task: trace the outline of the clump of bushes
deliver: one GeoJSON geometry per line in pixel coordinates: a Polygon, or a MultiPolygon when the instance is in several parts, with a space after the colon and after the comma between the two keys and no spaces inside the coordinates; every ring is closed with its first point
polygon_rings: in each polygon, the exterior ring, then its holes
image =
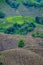
{"type": "Polygon", "coordinates": [[[16,0],[6,0],[7,5],[8,4],[13,8],[17,9],[19,7],[19,3],[16,2],[16,0]]]}
{"type": "Polygon", "coordinates": [[[29,32],[33,31],[35,27],[35,24],[33,23],[26,23],[28,22],[24,23],[21,25],[16,23],[12,25],[14,26],[8,28],[5,32],[5,33],[10,34],[16,34],[25,35],[29,32]]]}
{"type": "Polygon", "coordinates": [[[42,33],[38,31],[38,32],[32,34],[32,37],[38,37],[43,38],[43,33],[42,33]]]}
{"type": "Polygon", "coordinates": [[[30,0],[25,2],[24,0],[23,5],[25,5],[27,7],[34,7],[32,6],[37,7],[41,7],[41,5],[40,0],[36,0],[36,3],[34,0],[34,2],[30,0]]]}
{"type": "Polygon", "coordinates": [[[14,30],[14,28],[12,27],[10,27],[4,32],[8,34],[13,34],[14,30]]]}
{"type": "Polygon", "coordinates": [[[18,43],[18,47],[22,47],[21,48],[25,46],[24,40],[20,39],[18,43]]]}
{"type": "Polygon", "coordinates": [[[41,24],[43,25],[43,17],[36,17],[35,19],[36,23],[41,24]]]}
{"type": "Polygon", "coordinates": [[[33,3],[25,2],[23,2],[23,6],[24,5],[27,7],[33,7],[34,6],[33,3]]]}

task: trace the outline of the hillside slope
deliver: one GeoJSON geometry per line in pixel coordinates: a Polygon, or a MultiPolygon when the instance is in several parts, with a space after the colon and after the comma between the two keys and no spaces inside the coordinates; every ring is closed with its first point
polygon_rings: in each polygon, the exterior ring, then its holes
{"type": "Polygon", "coordinates": [[[30,51],[29,51],[22,49],[12,49],[14,50],[3,51],[0,56],[0,61],[4,63],[6,65],[43,65],[43,58],[36,54],[30,51]]]}
{"type": "MultiPolygon", "coordinates": [[[[33,16],[31,17],[42,16],[43,14],[43,7],[39,8],[35,7],[37,8],[33,7],[30,7],[28,8],[22,4],[20,4],[18,8],[15,10],[15,8],[13,8],[6,3],[5,0],[0,0],[0,10],[4,12],[6,15],[7,16],[21,16],[19,15],[26,16],[33,16]]],[[[18,1],[19,3],[19,0],[18,1]]],[[[11,2],[12,4],[12,1],[11,2]]],[[[32,2],[32,1],[31,0],[31,2],[32,2]]]]}
{"type": "Polygon", "coordinates": [[[0,10],[5,13],[6,16],[15,16],[13,15],[17,16],[15,15],[19,16],[21,14],[17,11],[14,11],[16,10],[12,8],[4,1],[6,0],[1,0],[3,1],[0,0],[1,2],[0,3],[0,10]]]}
{"type": "Polygon", "coordinates": [[[12,35],[8,34],[10,35],[4,34],[0,34],[0,51],[3,50],[13,49],[18,47],[18,43],[20,39],[23,39],[25,41],[26,47],[32,46],[36,46],[36,48],[39,47],[39,49],[41,45],[43,48],[43,39],[41,38],[34,38],[30,36],[26,36],[18,35],[12,35]]]}

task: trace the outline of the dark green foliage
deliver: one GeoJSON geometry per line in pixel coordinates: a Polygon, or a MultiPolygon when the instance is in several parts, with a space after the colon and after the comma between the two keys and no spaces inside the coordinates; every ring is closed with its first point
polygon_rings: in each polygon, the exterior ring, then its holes
{"type": "Polygon", "coordinates": [[[35,6],[31,3],[27,2],[23,2],[23,6],[24,5],[27,7],[32,7],[35,6]]]}
{"type": "Polygon", "coordinates": [[[37,0],[35,1],[40,2],[42,0],[37,0]]]}
{"type": "Polygon", "coordinates": [[[8,34],[13,34],[14,30],[14,28],[12,27],[10,27],[4,32],[8,34]]]}
{"type": "Polygon", "coordinates": [[[6,15],[2,12],[0,12],[0,18],[4,18],[5,16],[6,15]]]}
{"type": "Polygon", "coordinates": [[[25,23],[21,25],[16,23],[14,24],[13,25],[13,26],[8,28],[5,32],[5,33],[10,34],[16,34],[25,35],[29,32],[33,31],[35,27],[36,27],[34,23],[30,23],[26,22],[25,23]]]}
{"type": "Polygon", "coordinates": [[[43,17],[37,17],[35,18],[36,22],[36,23],[41,24],[43,24],[43,17]]]}
{"type": "Polygon", "coordinates": [[[36,4],[40,2],[39,0],[36,0],[37,3],[36,3],[29,1],[23,2],[23,5],[27,7],[34,7],[32,6],[37,7],[41,7],[41,4],[36,4]]]}
{"type": "Polygon", "coordinates": [[[37,32],[32,34],[32,37],[38,37],[43,38],[43,33],[42,32],[38,32],[37,30],[37,32]]]}
{"type": "Polygon", "coordinates": [[[19,3],[15,2],[17,1],[15,0],[10,1],[12,0],[6,0],[7,5],[8,4],[13,8],[17,9],[19,7],[19,3]]]}
{"type": "Polygon", "coordinates": [[[1,61],[0,64],[0,65],[4,65],[1,61]]]}
{"type": "Polygon", "coordinates": [[[21,39],[18,44],[18,47],[22,47],[21,48],[25,46],[24,40],[21,39]]]}
{"type": "Polygon", "coordinates": [[[38,22],[39,24],[39,17],[37,17],[35,19],[37,24],[38,22]]]}
{"type": "Polygon", "coordinates": [[[15,28],[17,29],[22,27],[21,26],[21,25],[16,23],[12,26],[15,28]]]}

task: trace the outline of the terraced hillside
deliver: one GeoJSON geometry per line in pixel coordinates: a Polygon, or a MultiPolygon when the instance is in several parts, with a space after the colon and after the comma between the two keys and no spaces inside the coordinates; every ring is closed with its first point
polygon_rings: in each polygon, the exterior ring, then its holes
{"type": "Polygon", "coordinates": [[[0,65],[43,65],[43,0],[0,0],[0,65]],[[24,41],[25,45],[23,48],[18,47],[19,40],[21,40],[22,39],[24,41]]]}

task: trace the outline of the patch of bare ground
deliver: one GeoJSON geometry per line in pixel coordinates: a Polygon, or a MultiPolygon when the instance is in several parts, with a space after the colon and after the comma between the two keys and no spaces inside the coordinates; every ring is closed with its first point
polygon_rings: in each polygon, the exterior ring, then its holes
{"type": "Polygon", "coordinates": [[[8,34],[10,35],[4,34],[0,34],[0,51],[11,49],[17,48],[18,47],[18,43],[20,39],[23,39],[25,42],[26,46],[29,46],[40,47],[38,48],[43,47],[43,39],[41,38],[34,38],[30,36],[26,36],[16,35],[12,35],[8,34]]]}
{"type": "Polygon", "coordinates": [[[29,50],[22,49],[18,48],[20,49],[16,48],[18,49],[14,49],[1,52],[2,56],[1,54],[0,61],[4,62],[5,65],[43,65],[43,58],[37,54],[36,54],[33,52],[29,50]]]}
{"type": "Polygon", "coordinates": [[[32,50],[30,51],[34,52],[39,55],[43,57],[43,47],[37,46],[27,46],[23,49],[32,50]]]}

